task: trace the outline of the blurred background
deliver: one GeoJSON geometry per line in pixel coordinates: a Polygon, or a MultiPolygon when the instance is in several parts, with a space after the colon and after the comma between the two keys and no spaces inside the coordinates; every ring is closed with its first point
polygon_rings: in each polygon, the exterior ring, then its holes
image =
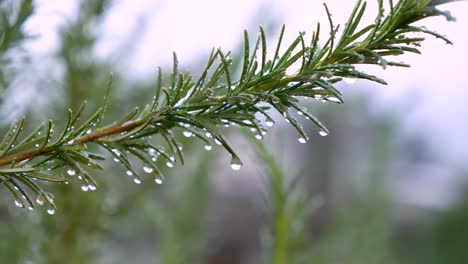
{"type": "MultiPolygon", "coordinates": [[[[105,171],[96,172],[99,187],[97,192],[82,192],[78,185],[46,185],[46,189],[55,194],[58,212],[52,217],[38,210],[30,212],[16,207],[10,194],[1,188],[0,198],[0,263],[240,263],[468,263],[468,166],[466,162],[468,145],[467,96],[468,55],[467,51],[468,3],[462,1],[439,6],[457,18],[455,23],[437,17],[426,20],[422,24],[445,35],[454,42],[452,46],[428,36],[423,44],[422,55],[405,55],[398,59],[413,65],[410,69],[368,67],[364,69],[385,79],[390,85],[383,86],[363,81],[339,84],[345,100],[345,105],[307,102],[306,106],[332,131],[327,137],[321,137],[310,123],[305,127],[312,137],[308,144],[298,144],[296,131],[285,122],[277,122],[262,141],[252,139],[248,132],[225,129],[244,163],[243,169],[234,172],[229,168],[229,155],[219,148],[207,153],[200,142],[180,136],[187,164],[165,169],[166,181],[160,186],[149,180],[137,186],[125,175],[123,169],[108,162],[105,171]]],[[[182,68],[196,75],[200,73],[212,47],[220,47],[240,55],[244,28],[255,38],[259,26],[264,26],[273,46],[282,23],[286,25],[286,43],[303,30],[310,36],[318,21],[327,24],[322,1],[303,0],[281,1],[226,1],[204,0],[196,1],[64,0],[37,0],[33,14],[22,27],[29,37],[21,41],[21,45],[2,54],[2,84],[7,88],[0,106],[0,136],[15,118],[26,115],[30,129],[49,117],[63,123],[68,106],[75,110],[86,99],[89,113],[100,103],[110,74],[115,75],[108,122],[138,106],[144,106],[152,96],[157,66],[167,74],[171,69],[172,51],[176,51],[182,68]]],[[[336,23],[344,23],[356,1],[326,0],[336,23]]],[[[3,17],[15,16],[21,1],[2,0],[0,5],[3,17]]],[[[373,23],[378,1],[370,1],[362,24],[373,23]]]]}

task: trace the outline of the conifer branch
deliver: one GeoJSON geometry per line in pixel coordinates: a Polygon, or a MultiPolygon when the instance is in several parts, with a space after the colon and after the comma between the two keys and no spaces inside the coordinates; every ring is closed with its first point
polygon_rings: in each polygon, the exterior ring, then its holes
{"type": "Polygon", "coordinates": [[[69,182],[64,175],[73,176],[79,180],[83,191],[96,190],[96,182],[90,174],[92,169],[103,169],[101,162],[106,158],[88,149],[86,144],[94,144],[109,152],[115,162],[121,164],[137,184],[141,183],[143,173],[152,176],[157,184],[162,184],[161,162],[172,168],[175,162],[183,163],[183,154],[173,130],[182,130],[185,137],[195,137],[203,141],[207,150],[212,149],[212,143],[222,146],[231,156],[231,166],[235,171],[241,168],[242,162],[225,138],[220,127],[229,126],[247,127],[256,134],[256,138],[262,139],[268,127],[275,124],[270,112],[275,109],[298,131],[300,143],[306,143],[308,139],[307,133],[292,115],[291,111],[297,112],[315,124],[323,137],[329,133],[326,127],[300,104],[300,98],[309,98],[326,102],[343,103],[342,93],[334,86],[344,78],[364,79],[386,85],[384,80],[361,71],[355,67],[361,64],[408,67],[405,63],[392,61],[388,58],[406,53],[420,53],[418,48],[424,39],[412,33],[426,33],[452,43],[443,36],[423,27],[413,26],[414,22],[433,16],[443,16],[450,20],[454,20],[449,14],[436,9],[436,5],[449,1],[411,0],[389,1],[390,12],[385,14],[383,0],[379,0],[379,10],[375,23],[365,26],[359,25],[367,7],[365,2],[358,0],[347,22],[339,33],[340,25],[333,25],[330,10],[325,6],[330,26],[330,36],[323,45],[319,45],[320,23],[312,34],[308,45],[302,32],[284,50],[283,45],[284,25],[272,59],[267,59],[267,43],[264,30],[260,28],[259,36],[252,48],[247,31],[244,32],[245,43],[240,76],[235,75],[230,53],[212,49],[205,68],[198,79],[179,70],[177,55],[173,55],[173,68],[166,86],[159,68],[153,100],[139,113],[137,108],[121,119],[105,126],[101,126],[108,105],[105,97],[103,106],[84,122],[79,122],[86,104],[75,113],[69,109],[66,123],[59,133],[55,133],[56,125],[51,120],[41,125],[27,136],[23,136],[24,118],[12,124],[0,144],[0,180],[12,193],[18,206],[33,209],[36,204],[49,204],[49,214],[56,210],[51,196],[38,185],[38,181],[69,182]],[[151,136],[159,136],[170,147],[167,151],[155,144],[151,136]],[[141,170],[129,160],[138,159],[143,166],[141,170]],[[290,69],[297,66],[297,72],[290,74],[290,69]]]}

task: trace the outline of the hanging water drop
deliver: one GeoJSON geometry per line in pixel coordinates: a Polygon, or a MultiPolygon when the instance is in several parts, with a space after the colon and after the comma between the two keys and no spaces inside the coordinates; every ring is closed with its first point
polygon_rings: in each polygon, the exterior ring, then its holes
{"type": "Polygon", "coordinates": [[[301,116],[304,114],[302,111],[297,111],[297,113],[300,117],[301,116]]]}
{"type": "Polygon", "coordinates": [[[219,140],[215,138],[214,140],[217,145],[222,145],[221,141],[219,141],[219,140]]]}
{"type": "Polygon", "coordinates": [[[39,147],[40,145],[39,144],[35,144],[35,147],[39,147]]]}
{"type": "Polygon", "coordinates": [[[143,170],[147,173],[152,173],[153,172],[153,168],[145,166],[144,165],[143,170]]]}
{"type": "Polygon", "coordinates": [[[186,137],[191,137],[193,133],[194,132],[188,131],[183,131],[183,135],[186,137]]]}
{"type": "Polygon", "coordinates": [[[68,175],[70,176],[74,176],[76,173],[76,171],[72,169],[68,169],[67,172],[68,175]]]}
{"type": "Polygon", "coordinates": [[[87,192],[89,189],[88,185],[82,185],[81,188],[82,191],[87,192]]]}
{"type": "Polygon", "coordinates": [[[51,215],[55,214],[55,209],[52,207],[48,209],[47,212],[50,216],[51,215]]]}
{"type": "Polygon", "coordinates": [[[261,140],[263,139],[263,136],[260,134],[256,134],[255,137],[256,139],[261,140]]]}
{"type": "Polygon", "coordinates": [[[172,162],[168,161],[167,163],[166,161],[166,166],[170,168],[174,167],[174,164],[172,162]]]}
{"type": "Polygon", "coordinates": [[[163,182],[162,178],[158,177],[159,178],[155,178],[155,183],[160,185],[160,184],[164,183],[163,182]]]}
{"type": "Polygon", "coordinates": [[[327,136],[328,134],[328,132],[323,130],[321,130],[320,132],[319,130],[319,135],[322,136],[327,136]]]}
{"type": "Polygon", "coordinates": [[[299,137],[298,140],[298,142],[303,144],[307,143],[307,140],[305,138],[301,137],[299,137]]]}
{"type": "Polygon", "coordinates": [[[329,102],[342,103],[342,101],[338,98],[334,96],[328,96],[327,98],[326,96],[326,100],[331,101],[329,102]]]}
{"type": "Polygon", "coordinates": [[[91,134],[91,129],[88,129],[86,132],[86,134],[89,134],[87,135],[91,134]]]}
{"type": "Polygon", "coordinates": [[[231,165],[230,165],[232,169],[236,171],[241,169],[242,165],[242,163],[240,159],[236,156],[234,156],[231,161],[231,165]]]}
{"type": "Polygon", "coordinates": [[[253,124],[252,123],[252,121],[248,120],[243,120],[242,123],[249,125],[253,124]]]}
{"type": "Polygon", "coordinates": [[[173,163],[175,161],[175,157],[174,156],[170,156],[169,158],[173,163]]]}
{"type": "Polygon", "coordinates": [[[250,129],[251,132],[256,132],[257,129],[253,127],[251,128],[250,129]]]}
{"type": "Polygon", "coordinates": [[[141,184],[141,179],[140,179],[136,177],[134,178],[133,179],[134,183],[137,184],[141,184]]]}
{"type": "Polygon", "coordinates": [[[114,162],[118,163],[119,161],[119,159],[114,157],[113,160],[114,162]]]}
{"type": "Polygon", "coordinates": [[[94,191],[96,190],[96,186],[93,184],[88,184],[88,186],[89,190],[94,191]]]}
{"type": "Polygon", "coordinates": [[[38,196],[36,199],[36,203],[40,205],[43,205],[44,204],[44,200],[43,200],[42,196],[38,196]]]}
{"type": "Polygon", "coordinates": [[[24,206],[22,202],[20,201],[15,199],[15,201],[14,202],[17,207],[23,208],[24,206]]]}
{"type": "Polygon", "coordinates": [[[74,139],[73,139],[69,141],[68,140],[67,144],[72,145],[74,143],[74,139]]]}
{"type": "Polygon", "coordinates": [[[132,176],[133,174],[133,172],[129,170],[127,170],[126,173],[127,176],[132,176]]]}
{"type": "Polygon", "coordinates": [[[27,208],[29,211],[33,211],[35,209],[31,206],[27,206],[29,207],[27,208]]]}
{"type": "Polygon", "coordinates": [[[158,161],[157,160],[157,157],[155,156],[154,156],[150,159],[154,162],[158,161]]]}
{"type": "Polygon", "coordinates": [[[212,138],[212,137],[211,133],[207,132],[206,131],[205,136],[208,138],[212,138]]]}
{"type": "Polygon", "coordinates": [[[274,121],[270,119],[269,119],[265,121],[265,125],[269,127],[272,127],[274,125],[274,121]]]}
{"type": "Polygon", "coordinates": [[[204,146],[204,148],[205,150],[210,151],[212,150],[212,145],[208,145],[210,144],[204,146]]]}

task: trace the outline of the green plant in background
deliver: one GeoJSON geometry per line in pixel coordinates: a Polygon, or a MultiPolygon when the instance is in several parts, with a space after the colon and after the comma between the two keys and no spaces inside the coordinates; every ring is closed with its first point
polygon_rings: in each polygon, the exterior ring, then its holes
{"type": "MultiPolygon", "coordinates": [[[[153,99],[140,112],[137,108],[118,120],[104,120],[106,110],[114,106],[108,104],[108,97],[112,90],[112,81],[109,81],[108,88],[101,107],[88,117],[84,117],[85,102],[78,109],[68,110],[66,121],[62,125],[50,120],[29,132],[25,132],[26,118],[13,122],[4,134],[0,147],[0,181],[13,195],[17,206],[32,209],[37,205],[47,204],[49,213],[54,214],[55,205],[51,196],[41,186],[42,181],[63,182],[79,182],[84,191],[97,189],[97,184],[90,172],[94,169],[104,169],[102,162],[106,157],[90,146],[95,145],[108,152],[116,163],[122,166],[135,183],[140,184],[142,175],[151,175],[157,184],[161,184],[164,178],[160,169],[161,163],[171,167],[177,162],[184,164],[184,154],[173,131],[181,130],[184,136],[197,138],[203,141],[206,149],[211,149],[213,143],[222,146],[231,156],[231,168],[238,171],[243,163],[225,139],[220,127],[231,125],[250,128],[260,140],[266,131],[258,117],[265,116],[265,126],[271,126],[274,122],[270,114],[270,109],[275,109],[297,130],[299,142],[304,143],[308,140],[307,134],[299,123],[290,115],[290,111],[298,111],[317,126],[321,135],[327,135],[328,131],[316,118],[300,105],[300,98],[309,98],[336,103],[343,103],[341,93],[333,86],[344,78],[365,79],[384,84],[384,80],[356,69],[356,65],[366,64],[407,67],[407,64],[390,61],[388,57],[400,55],[406,52],[419,53],[418,47],[424,39],[411,34],[420,32],[433,35],[450,43],[444,36],[412,23],[434,16],[445,16],[449,21],[453,19],[449,14],[438,10],[435,6],[447,1],[430,1],[402,0],[395,3],[388,1],[389,12],[385,14],[383,1],[379,1],[379,11],[374,23],[364,26],[359,24],[366,10],[366,2],[358,1],[343,29],[333,23],[329,9],[324,5],[329,19],[330,35],[324,44],[320,45],[319,38],[321,27],[319,23],[308,42],[302,33],[283,50],[284,26],[272,56],[268,56],[265,32],[260,27],[260,34],[253,47],[245,31],[244,52],[240,74],[235,75],[229,51],[213,50],[203,71],[198,79],[179,70],[177,57],[174,53],[173,69],[167,81],[159,69],[153,99]],[[165,150],[155,143],[154,136],[159,137],[170,147],[165,150]],[[297,67],[298,71],[290,72],[297,67]]],[[[22,1],[16,19],[7,19],[1,24],[2,56],[22,37],[21,25],[31,13],[32,6],[31,1],[22,1]]]]}

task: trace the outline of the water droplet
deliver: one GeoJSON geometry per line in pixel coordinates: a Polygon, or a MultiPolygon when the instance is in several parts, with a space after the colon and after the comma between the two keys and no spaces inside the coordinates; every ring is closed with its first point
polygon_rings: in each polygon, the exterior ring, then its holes
{"type": "Polygon", "coordinates": [[[155,183],[160,185],[160,184],[164,183],[163,182],[162,178],[158,177],[159,178],[155,178],[155,183]]]}
{"type": "Polygon", "coordinates": [[[301,137],[298,138],[299,143],[303,143],[301,144],[307,143],[307,140],[305,138],[301,137]]]}
{"type": "Polygon", "coordinates": [[[260,134],[256,134],[255,137],[256,139],[261,140],[263,139],[263,136],[260,134]]]}
{"type": "Polygon", "coordinates": [[[242,165],[242,163],[240,159],[236,156],[234,156],[231,161],[231,165],[230,165],[232,169],[236,171],[241,169],[242,165]]]}
{"type": "Polygon", "coordinates": [[[14,202],[17,207],[23,208],[24,206],[22,202],[15,199],[15,201],[14,202]]]}
{"type": "Polygon", "coordinates": [[[141,184],[141,179],[140,179],[136,177],[134,178],[133,179],[134,183],[139,184],[141,184]]]}
{"type": "Polygon", "coordinates": [[[52,207],[48,209],[47,212],[49,215],[54,215],[55,213],[55,209],[52,207]]]}
{"type": "Polygon", "coordinates": [[[114,162],[118,163],[119,161],[119,159],[118,159],[114,157],[114,159],[113,157],[114,162]]]}
{"type": "Polygon", "coordinates": [[[207,132],[206,131],[205,136],[208,138],[212,138],[212,137],[211,133],[207,132]]]}
{"type": "Polygon", "coordinates": [[[82,185],[81,188],[82,191],[87,192],[89,189],[88,185],[82,185]]]}
{"type": "Polygon", "coordinates": [[[36,199],[36,203],[40,205],[43,205],[44,204],[44,200],[43,200],[42,196],[38,196],[36,199]]]}
{"type": "Polygon", "coordinates": [[[275,124],[273,120],[269,119],[265,121],[265,125],[268,127],[271,127],[275,124]]]}
{"type": "Polygon", "coordinates": [[[94,191],[96,190],[96,186],[93,184],[88,184],[88,186],[89,190],[94,191]]]}
{"type": "Polygon", "coordinates": [[[175,157],[174,156],[170,156],[169,158],[173,163],[175,161],[175,157]]]}
{"type": "Polygon", "coordinates": [[[151,148],[147,151],[151,154],[153,154],[157,151],[153,148],[151,148]]]}
{"type": "Polygon", "coordinates": [[[208,151],[212,150],[212,146],[208,144],[209,145],[205,145],[204,148],[204,149],[208,151]]]}
{"type": "Polygon", "coordinates": [[[35,147],[39,147],[39,144],[35,144],[35,147]]]}
{"type": "Polygon", "coordinates": [[[74,176],[76,173],[76,171],[72,169],[68,169],[67,172],[68,175],[70,176],[74,176]]]}
{"type": "Polygon", "coordinates": [[[145,166],[144,165],[143,170],[147,173],[152,173],[153,172],[153,168],[145,166]]]}
{"type": "Polygon", "coordinates": [[[300,117],[301,116],[304,114],[302,111],[297,111],[297,113],[300,117]]]}
{"type": "Polygon", "coordinates": [[[194,132],[188,131],[183,131],[183,135],[186,137],[191,137],[193,133],[194,132]]]}
{"type": "Polygon", "coordinates": [[[315,94],[314,97],[316,99],[321,99],[323,96],[320,94],[315,94]]]}
{"type": "Polygon", "coordinates": [[[323,130],[321,130],[320,132],[319,130],[319,135],[322,136],[327,136],[328,134],[328,132],[323,130]]]}
{"type": "Polygon", "coordinates": [[[174,164],[172,162],[168,161],[167,163],[166,161],[166,166],[170,168],[174,167],[174,164]]]}
{"type": "Polygon", "coordinates": [[[158,161],[157,160],[157,157],[155,156],[154,156],[150,159],[154,162],[158,161]]]}
{"type": "Polygon", "coordinates": [[[80,175],[78,175],[78,179],[81,180],[84,178],[80,175]]]}
{"type": "Polygon", "coordinates": [[[29,207],[27,208],[29,211],[33,211],[35,209],[31,206],[27,206],[29,207]]]}
{"type": "Polygon", "coordinates": [[[251,128],[250,129],[251,132],[256,132],[257,129],[253,127],[251,128]]]}
{"type": "Polygon", "coordinates": [[[72,145],[74,143],[74,139],[73,139],[69,141],[68,140],[67,144],[72,145]]]}
{"type": "Polygon", "coordinates": [[[342,101],[338,98],[333,96],[329,96],[325,98],[327,99],[325,100],[331,101],[329,102],[342,103],[342,101]]]}
{"type": "Polygon", "coordinates": [[[217,145],[222,145],[221,141],[219,141],[219,140],[215,138],[214,140],[217,145]]]}
{"type": "Polygon", "coordinates": [[[87,135],[91,134],[91,129],[88,129],[86,132],[86,134],[89,134],[87,135]]]}
{"type": "Polygon", "coordinates": [[[120,156],[121,155],[120,151],[116,149],[112,149],[112,151],[115,155],[120,156]]]}
{"type": "Polygon", "coordinates": [[[133,172],[129,170],[126,171],[127,176],[132,176],[133,174],[133,172]]]}
{"type": "Polygon", "coordinates": [[[54,199],[54,195],[50,193],[45,193],[45,196],[47,200],[49,203],[53,203],[54,199]]]}
{"type": "Polygon", "coordinates": [[[252,123],[252,121],[248,120],[243,120],[242,123],[249,125],[253,124],[252,123]]]}

